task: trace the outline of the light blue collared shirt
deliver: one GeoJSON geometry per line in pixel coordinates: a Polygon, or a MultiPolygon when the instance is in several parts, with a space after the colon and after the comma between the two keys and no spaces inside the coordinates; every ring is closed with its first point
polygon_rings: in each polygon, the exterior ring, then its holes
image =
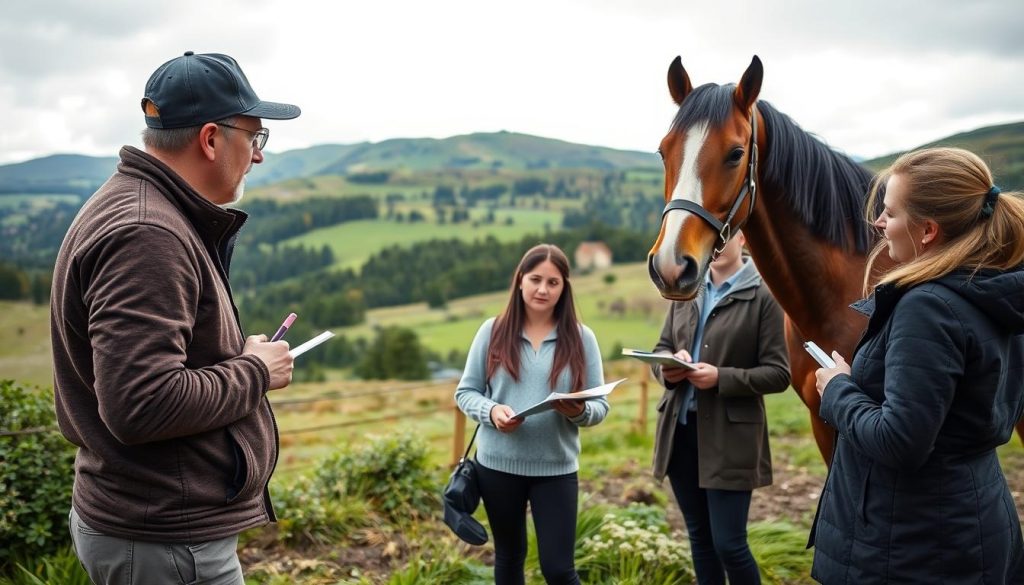
{"type": "MultiPolygon", "coordinates": [[[[731,290],[735,282],[743,271],[742,267],[717,287],[712,282],[710,269],[707,274],[705,290],[700,316],[690,352],[693,362],[699,362],[704,331],[707,322],[714,308],[731,290]]],[[[680,424],[686,424],[686,418],[689,411],[696,411],[695,389],[691,383],[686,382],[684,392],[683,404],[679,411],[678,419],[680,424]]]]}

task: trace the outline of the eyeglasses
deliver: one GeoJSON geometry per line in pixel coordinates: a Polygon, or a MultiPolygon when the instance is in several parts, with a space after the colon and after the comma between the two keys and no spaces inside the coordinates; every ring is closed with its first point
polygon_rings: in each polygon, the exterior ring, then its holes
{"type": "Polygon", "coordinates": [[[266,144],[269,138],[269,128],[261,128],[256,131],[248,130],[248,129],[218,122],[216,125],[226,127],[243,131],[253,135],[252,142],[256,150],[262,151],[266,144]]]}

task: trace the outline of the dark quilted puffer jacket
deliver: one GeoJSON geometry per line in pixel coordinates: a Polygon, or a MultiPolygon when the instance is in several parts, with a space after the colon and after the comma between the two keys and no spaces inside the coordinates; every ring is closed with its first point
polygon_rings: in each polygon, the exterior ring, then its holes
{"type": "Polygon", "coordinates": [[[835,454],[809,540],[815,549],[812,577],[825,584],[1024,584],[1024,547],[1016,509],[996,454],[996,447],[1007,442],[1024,410],[1024,269],[1008,271],[959,272],[906,290],[884,284],[858,308],[870,314],[869,324],[852,360],[852,374],[835,376],[825,389],[819,414],[839,431],[835,454]]]}

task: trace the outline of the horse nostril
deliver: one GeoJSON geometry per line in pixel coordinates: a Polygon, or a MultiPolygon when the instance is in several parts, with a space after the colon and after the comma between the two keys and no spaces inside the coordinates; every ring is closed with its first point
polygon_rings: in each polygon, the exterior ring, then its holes
{"type": "Polygon", "coordinates": [[[663,290],[666,288],[665,283],[655,265],[655,255],[648,255],[648,263],[649,277],[659,290],[663,290]]]}
{"type": "Polygon", "coordinates": [[[686,290],[693,286],[699,275],[698,264],[694,258],[690,256],[682,256],[678,258],[678,265],[680,269],[679,275],[676,281],[676,287],[680,290],[686,290]]]}

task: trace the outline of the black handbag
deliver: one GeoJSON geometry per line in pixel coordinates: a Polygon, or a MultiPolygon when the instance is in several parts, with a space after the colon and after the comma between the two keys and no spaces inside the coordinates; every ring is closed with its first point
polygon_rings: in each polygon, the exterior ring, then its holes
{"type": "Polygon", "coordinates": [[[462,540],[473,545],[484,545],[488,539],[487,531],[472,515],[479,505],[480,495],[475,461],[469,458],[469,453],[479,429],[478,425],[463,456],[450,476],[443,493],[444,523],[462,540]]]}

